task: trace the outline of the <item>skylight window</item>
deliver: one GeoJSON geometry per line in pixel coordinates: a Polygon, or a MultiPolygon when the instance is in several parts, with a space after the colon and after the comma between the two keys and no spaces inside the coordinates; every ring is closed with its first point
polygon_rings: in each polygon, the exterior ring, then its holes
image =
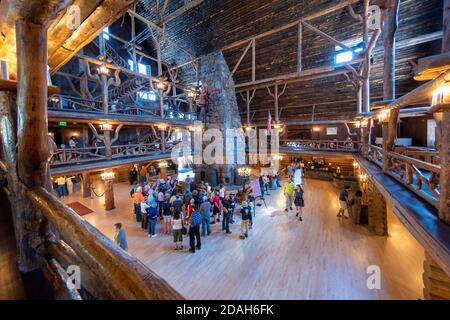
{"type": "MultiPolygon", "coordinates": [[[[138,72],[144,75],[151,75],[151,70],[149,65],[141,64],[143,63],[138,63],[137,66],[137,72],[138,72]]],[[[130,70],[136,71],[134,67],[134,63],[133,60],[129,59],[127,61],[130,67],[130,70]]]]}
{"type": "Polygon", "coordinates": [[[156,94],[154,92],[150,91],[139,91],[138,93],[138,97],[143,100],[152,101],[156,101],[156,94]]]}
{"type": "Polygon", "coordinates": [[[343,51],[336,53],[335,58],[335,63],[338,64],[344,63],[353,60],[353,51],[349,51],[351,50],[347,51],[343,51]]]}
{"type": "Polygon", "coordinates": [[[104,39],[107,40],[111,39],[110,38],[109,33],[109,27],[105,27],[107,28],[104,28],[103,33],[103,35],[102,33],[104,39]]]}

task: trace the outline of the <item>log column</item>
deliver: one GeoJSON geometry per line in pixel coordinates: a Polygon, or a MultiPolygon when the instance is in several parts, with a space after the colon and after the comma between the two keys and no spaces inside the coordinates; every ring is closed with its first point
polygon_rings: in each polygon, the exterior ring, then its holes
{"type": "Polygon", "coordinates": [[[424,298],[430,300],[450,300],[450,277],[445,272],[431,257],[427,252],[426,257],[424,263],[424,270],[423,274],[424,288],[423,292],[424,294],[424,298]]]}
{"type": "Polygon", "coordinates": [[[387,223],[387,210],[386,201],[383,195],[379,191],[373,182],[370,179],[367,184],[368,215],[368,222],[369,228],[373,230],[377,235],[384,236],[388,236],[387,223]]]}
{"type": "MultiPolygon", "coordinates": [[[[399,7],[400,0],[386,0],[386,7],[383,11],[383,20],[382,29],[383,35],[384,57],[383,95],[383,99],[386,101],[390,100],[394,101],[396,97],[395,90],[395,63],[396,57],[395,40],[396,32],[398,27],[399,7]]],[[[397,136],[397,126],[399,119],[399,109],[395,108],[390,111],[390,116],[388,122],[385,142],[387,151],[393,151],[395,144],[395,140],[397,136]]]]}
{"type": "Polygon", "coordinates": [[[102,174],[102,179],[104,180],[105,186],[105,195],[104,193],[105,201],[105,210],[109,211],[115,209],[114,190],[113,186],[115,178],[115,174],[111,168],[110,170],[106,171],[102,174]]]}
{"type": "Polygon", "coordinates": [[[90,186],[91,182],[90,179],[90,175],[89,171],[84,171],[82,172],[83,186],[83,198],[87,198],[91,197],[91,190],[90,186]]]}
{"type": "Polygon", "coordinates": [[[437,137],[437,147],[439,148],[440,166],[441,166],[440,179],[439,214],[439,218],[449,224],[450,224],[450,207],[449,209],[450,201],[450,112],[448,109],[443,111],[434,113],[434,117],[437,125],[436,129],[437,137]]]}
{"type": "MultiPolygon", "coordinates": [[[[18,82],[17,98],[18,108],[18,138],[17,159],[19,180],[27,187],[43,187],[51,192],[52,188],[48,164],[50,154],[48,142],[47,104],[47,29],[44,25],[21,20],[17,20],[16,25],[16,35],[18,82]]],[[[27,203],[25,203],[21,217],[24,221],[24,233],[19,245],[28,258],[21,267],[21,271],[29,271],[38,268],[35,249],[46,237],[47,223],[40,213],[27,203]]]]}

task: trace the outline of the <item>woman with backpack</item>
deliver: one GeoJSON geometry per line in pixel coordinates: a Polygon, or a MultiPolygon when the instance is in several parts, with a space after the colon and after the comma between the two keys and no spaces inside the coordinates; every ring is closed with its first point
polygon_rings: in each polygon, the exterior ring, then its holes
{"type": "Polygon", "coordinates": [[[299,183],[298,185],[297,183],[296,189],[294,195],[294,203],[296,207],[296,217],[300,216],[299,217],[299,221],[302,221],[302,209],[304,206],[304,198],[303,200],[304,191],[299,183]]]}
{"type": "Polygon", "coordinates": [[[178,210],[174,210],[174,212],[171,221],[172,228],[173,238],[175,245],[174,251],[175,250],[182,250],[183,248],[182,242],[183,240],[183,228],[185,228],[183,222],[183,218],[182,213],[178,210]]]}

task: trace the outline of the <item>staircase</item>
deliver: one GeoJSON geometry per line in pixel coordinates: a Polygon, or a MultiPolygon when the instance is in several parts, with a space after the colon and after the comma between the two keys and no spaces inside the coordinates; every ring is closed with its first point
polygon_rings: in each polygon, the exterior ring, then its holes
{"type": "Polygon", "coordinates": [[[145,87],[145,79],[141,78],[130,78],[122,83],[122,85],[118,87],[112,87],[109,91],[108,96],[109,94],[109,100],[112,101],[118,101],[122,98],[130,95],[135,93],[144,87],[145,87]]]}
{"type": "MultiPolygon", "coordinates": [[[[129,69],[130,66],[128,64],[126,60],[122,58],[122,56],[118,54],[116,50],[106,41],[105,42],[106,58],[112,60],[113,64],[114,64],[122,68],[129,69]]],[[[99,45],[98,38],[96,38],[91,42],[99,49],[99,45]]]]}

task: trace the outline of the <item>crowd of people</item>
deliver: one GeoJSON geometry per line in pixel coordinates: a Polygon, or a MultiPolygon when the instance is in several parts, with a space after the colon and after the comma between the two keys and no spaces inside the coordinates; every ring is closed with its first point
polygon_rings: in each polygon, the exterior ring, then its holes
{"type": "MultiPolygon", "coordinates": [[[[156,228],[159,220],[162,225],[162,232],[164,236],[172,235],[175,250],[183,250],[183,239],[186,235],[189,239],[189,251],[194,252],[201,249],[202,242],[201,238],[212,234],[212,225],[221,222],[222,231],[226,234],[231,234],[230,225],[236,223],[234,216],[236,205],[235,194],[226,191],[225,185],[221,185],[214,189],[207,183],[198,183],[188,175],[181,183],[173,176],[164,179],[159,177],[155,169],[151,167],[149,173],[144,166],[139,170],[135,166],[130,172],[130,180],[131,188],[130,193],[133,203],[133,212],[135,220],[147,233],[150,238],[159,237],[156,228]]],[[[247,238],[253,225],[254,209],[254,200],[250,196],[248,201],[243,201],[240,206],[241,222],[241,239],[247,238]]],[[[116,239],[125,237],[119,236],[119,232],[124,233],[123,229],[115,226],[116,239]]],[[[117,244],[123,248],[121,244],[116,240],[117,244]]]]}

